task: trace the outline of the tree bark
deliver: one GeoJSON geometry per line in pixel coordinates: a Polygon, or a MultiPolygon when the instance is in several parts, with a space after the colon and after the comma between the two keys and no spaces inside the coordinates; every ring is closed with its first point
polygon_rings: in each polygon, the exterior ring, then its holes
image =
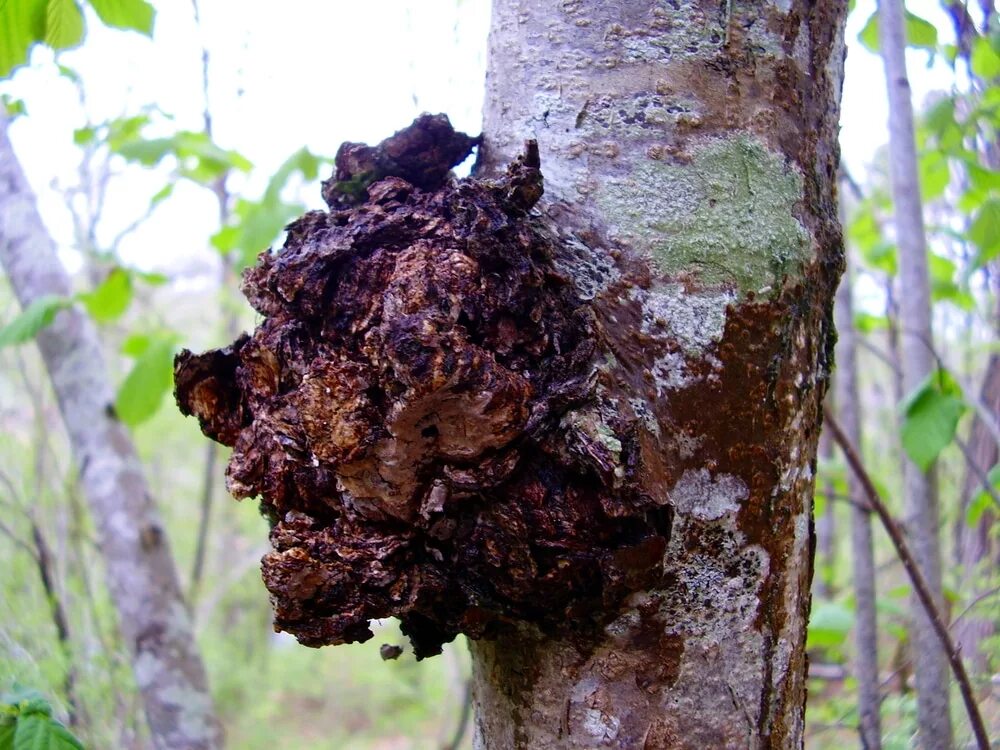
{"type": "MultiPolygon", "coordinates": [[[[855,472],[848,472],[847,479],[851,510],[852,577],[856,605],[854,633],[855,649],[854,670],[858,685],[859,734],[863,750],[879,750],[881,743],[877,615],[874,554],[870,514],[864,489],[855,472]]],[[[857,347],[853,316],[851,265],[849,255],[847,269],[837,293],[835,316],[838,331],[836,385],[839,420],[847,438],[860,452],[862,435],[857,377],[857,347]]]]}
{"type": "MultiPolygon", "coordinates": [[[[879,5],[880,37],[888,91],[890,168],[899,259],[901,350],[903,388],[905,393],[912,393],[935,368],[927,255],[916,156],[911,95],[905,60],[904,6],[901,0],[881,0],[879,5]]],[[[930,622],[916,598],[911,600],[913,623],[912,645],[918,701],[918,718],[922,747],[947,749],[952,746],[952,732],[949,708],[949,681],[947,664],[930,622]]],[[[935,470],[932,466],[926,473],[904,456],[904,489],[907,513],[907,528],[917,562],[928,581],[939,611],[943,611],[939,517],[935,470]]]]}
{"type": "MultiPolygon", "coordinates": [[[[814,539],[810,514],[818,414],[827,378],[830,305],[842,258],[833,190],[837,163],[836,128],[842,70],[844,2],[680,3],[521,2],[506,0],[494,4],[480,173],[495,173],[532,137],[540,144],[549,212],[560,202],[569,203],[648,270],[652,283],[629,292],[639,311],[624,316],[607,279],[593,291],[621,339],[644,318],[661,326],[661,336],[681,345],[665,356],[650,346],[634,363],[652,390],[650,432],[666,470],[658,478],[674,515],[662,578],[609,612],[609,625],[591,642],[545,636],[525,624],[495,640],[473,641],[477,748],[741,748],[801,746],[805,692],[805,634],[814,539]]],[[[622,368],[611,366],[607,372],[624,381],[622,368]]]]}
{"type": "MultiPolygon", "coordinates": [[[[192,633],[165,533],[130,437],[113,412],[113,395],[94,326],[82,312],[72,307],[59,313],[52,324],[39,333],[36,340],[47,367],[80,474],[80,479],[98,534],[110,592],[117,610],[120,629],[132,659],[133,672],[142,697],[154,746],[164,750],[206,750],[221,746],[221,728],[215,716],[204,670],[192,633]]],[[[0,114],[0,261],[23,308],[44,295],[70,296],[72,287],[36,210],[34,197],[7,137],[7,122],[0,114]]]]}

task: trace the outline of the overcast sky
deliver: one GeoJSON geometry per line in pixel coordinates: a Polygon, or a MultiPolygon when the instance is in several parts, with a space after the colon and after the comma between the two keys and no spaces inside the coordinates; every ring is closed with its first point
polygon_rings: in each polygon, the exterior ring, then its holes
{"type": "MultiPolygon", "coordinates": [[[[447,112],[458,129],[479,132],[489,15],[489,0],[369,0],[365,2],[287,0],[280,5],[242,0],[203,0],[201,28],[196,27],[190,3],[159,3],[154,42],[138,35],[109,31],[92,22],[83,48],[63,54],[61,61],[78,69],[86,82],[89,114],[95,120],[131,113],[151,102],[175,117],[178,127],[201,129],[201,43],[206,41],[212,58],[210,96],[218,143],[241,151],[257,166],[250,184],[233,183],[254,198],[277,165],[303,145],[320,154],[332,155],[342,140],[379,141],[423,111],[447,112]]],[[[72,130],[84,123],[75,89],[54,72],[49,51],[37,50],[33,64],[0,89],[26,101],[30,115],[12,126],[12,138],[39,197],[44,218],[63,249],[71,246],[71,228],[60,192],[52,189],[53,178],[70,185],[80,156],[72,141],[72,130]]],[[[857,44],[856,37],[876,0],[860,0],[848,30],[849,51],[843,104],[842,147],[849,168],[859,180],[886,136],[885,88],[880,61],[857,44]]],[[[122,247],[128,260],[146,267],[184,268],[205,255],[206,239],[216,227],[216,207],[208,194],[188,186],[160,208],[151,221],[122,247]]],[[[143,212],[150,196],[162,185],[162,177],[132,173],[109,197],[109,234],[143,212]]],[[[948,87],[952,75],[940,61],[929,69],[927,53],[911,52],[908,59],[915,101],[919,106],[929,91],[948,87]]],[[[910,9],[934,22],[945,40],[952,34],[936,0],[910,0],[910,9]]],[[[317,190],[305,197],[315,208],[321,205],[317,190]]]]}

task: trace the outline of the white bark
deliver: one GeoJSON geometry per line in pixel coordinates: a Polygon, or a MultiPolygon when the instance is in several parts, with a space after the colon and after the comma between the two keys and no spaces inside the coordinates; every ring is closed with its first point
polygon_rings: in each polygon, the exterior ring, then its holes
{"type": "MultiPolygon", "coordinates": [[[[915,145],[911,96],[905,61],[904,7],[902,0],[881,0],[879,5],[880,37],[888,91],[890,167],[899,258],[901,353],[904,393],[912,393],[935,367],[926,241],[924,231],[915,145]]],[[[952,732],[949,708],[949,680],[947,663],[931,624],[915,597],[910,604],[914,623],[912,645],[918,701],[918,717],[921,743],[924,748],[942,749],[952,747],[952,732]]],[[[915,558],[930,586],[939,610],[943,612],[939,518],[934,467],[925,473],[911,461],[904,458],[904,488],[907,514],[906,523],[915,558]]]]}
{"type": "Polygon", "coordinates": [[[843,47],[841,2],[730,3],[572,0],[568,2],[500,0],[494,4],[481,170],[494,173],[518,153],[528,137],[539,141],[547,204],[566,202],[590,216],[601,234],[649,266],[652,281],[607,299],[617,271],[606,259],[582,257],[574,280],[592,280],[597,307],[609,307],[610,335],[626,339],[631,302],[647,336],[659,324],[681,349],[669,357],[636,364],[658,401],[636,391],[668,469],[661,492],[674,512],[662,586],[634,594],[620,608],[596,644],[542,636],[525,626],[494,641],[473,642],[477,748],[761,748],[801,746],[805,675],[804,636],[808,608],[815,429],[824,383],[823,322],[791,313],[751,331],[740,326],[762,320],[790,294],[828,311],[840,259],[839,232],[832,196],[843,47]],[[790,407],[775,424],[770,422],[765,392],[747,395],[738,419],[725,393],[702,391],[716,377],[730,383],[719,360],[738,341],[766,347],[781,339],[788,344],[770,363],[782,373],[772,382],[790,407]],[[736,466],[735,457],[752,454],[760,460],[736,466]],[[704,547],[705,534],[717,535],[715,546],[704,547]],[[775,472],[773,485],[756,472],[775,472]]]}
{"type": "MultiPolygon", "coordinates": [[[[851,516],[852,578],[855,595],[855,624],[854,629],[855,653],[854,670],[858,684],[859,732],[863,750],[880,750],[881,740],[875,573],[875,564],[870,514],[865,508],[867,502],[864,490],[857,476],[849,471],[847,477],[849,496],[852,502],[851,516]]],[[[848,267],[837,294],[835,313],[839,338],[837,347],[836,396],[838,419],[845,434],[859,452],[862,437],[857,379],[857,343],[853,320],[852,275],[848,256],[848,267]]]]}
{"type": "MultiPolygon", "coordinates": [[[[113,414],[113,395],[94,326],[80,310],[72,308],[59,313],[52,325],[40,332],[36,340],[48,370],[79,471],[81,485],[97,529],[108,586],[118,614],[120,630],[131,655],[134,676],[142,698],[154,745],[160,750],[208,750],[222,746],[222,738],[165,533],[129,434],[113,414]]],[[[7,137],[7,122],[0,114],[0,261],[23,308],[44,295],[69,296],[72,287],[37,211],[33,194],[7,137]]]]}

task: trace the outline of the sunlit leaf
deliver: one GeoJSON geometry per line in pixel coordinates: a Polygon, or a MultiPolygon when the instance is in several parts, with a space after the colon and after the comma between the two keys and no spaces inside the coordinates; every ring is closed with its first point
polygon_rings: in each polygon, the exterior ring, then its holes
{"type": "Polygon", "coordinates": [[[115,409],[118,416],[125,424],[133,427],[149,419],[157,412],[163,401],[164,396],[171,390],[173,379],[173,359],[176,339],[170,335],[159,335],[151,338],[121,385],[116,396],[115,409]]]}
{"type": "Polygon", "coordinates": [[[155,13],[154,7],[144,0],[88,0],[102,21],[109,26],[129,30],[133,30],[151,36],[153,28],[155,13]]]}
{"type": "Polygon", "coordinates": [[[174,183],[168,183],[152,196],[150,203],[151,207],[155,206],[171,196],[174,190],[174,183]]]}
{"type": "Polygon", "coordinates": [[[84,34],[84,21],[81,11],[74,0],[48,0],[46,12],[46,26],[44,42],[54,49],[63,49],[75,46],[82,41],[84,34]]]}
{"type": "Polygon", "coordinates": [[[0,0],[0,78],[6,77],[17,67],[27,63],[31,46],[44,38],[46,26],[46,18],[47,0],[0,0]]]}
{"type": "Polygon", "coordinates": [[[953,439],[960,419],[966,408],[960,387],[947,370],[940,369],[929,374],[922,384],[904,399],[901,408],[903,419],[901,430],[901,439],[906,454],[925,472],[942,451],[953,439]]]}
{"type": "Polygon", "coordinates": [[[994,198],[983,203],[976,215],[969,229],[969,238],[980,250],[974,263],[977,267],[982,266],[996,257],[1000,254],[1000,199],[994,198]]]}
{"type": "Polygon", "coordinates": [[[155,166],[166,156],[174,152],[174,144],[171,138],[157,138],[155,139],[138,139],[122,143],[113,149],[119,154],[130,161],[135,161],[145,166],[155,166]]]}
{"type": "Polygon", "coordinates": [[[863,312],[856,312],[854,316],[854,326],[859,332],[867,334],[875,331],[888,329],[889,324],[887,316],[883,315],[879,315],[863,312]]]}
{"type": "Polygon", "coordinates": [[[925,201],[930,201],[941,196],[950,182],[950,173],[947,159],[938,149],[921,153],[918,163],[921,192],[925,201]]]}
{"type": "Polygon", "coordinates": [[[1000,55],[989,37],[979,37],[974,41],[970,59],[971,69],[976,76],[985,81],[1000,77],[1000,55]]]}
{"type": "Polygon", "coordinates": [[[131,302],[133,294],[133,286],[130,274],[124,269],[117,267],[112,270],[101,284],[91,292],[78,295],[93,319],[99,323],[109,323],[119,318],[128,308],[131,302]]]}
{"type": "Polygon", "coordinates": [[[78,146],[84,146],[94,141],[96,137],[96,129],[91,126],[86,126],[82,128],[75,129],[73,136],[74,144],[78,146]]]}
{"type": "Polygon", "coordinates": [[[10,95],[4,94],[0,96],[0,105],[4,111],[9,121],[12,121],[18,117],[27,113],[25,102],[21,99],[13,99],[10,95]]]}
{"type": "MultiPolygon", "coordinates": [[[[932,23],[906,10],[905,17],[906,46],[935,50],[937,45],[937,29],[932,23]]],[[[867,49],[876,54],[880,51],[878,10],[876,10],[868,19],[858,38],[867,49]]]]}
{"type": "Polygon", "coordinates": [[[40,330],[51,324],[58,312],[70,306],[73,302],[68,298],[55,295],[46,295],[35,300],[13,320],[7,325],[0,329],[0,348],[11,345],[24,343],[34,338],[40,330]]]}

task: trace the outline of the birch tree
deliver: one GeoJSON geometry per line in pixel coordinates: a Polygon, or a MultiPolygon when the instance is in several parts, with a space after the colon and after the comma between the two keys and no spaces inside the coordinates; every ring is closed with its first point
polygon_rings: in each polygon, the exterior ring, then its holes
{"type": "Polygon", "coordinates": [[[71,303],[72,286],[36,209],[34,196],[7,137],[7,119],[0,113],[0,262],[25,313],[21,320],[26,339],[47,321],[51,323],[37,331],[37,342],[52,383],[79,472],[79,479],[96,527],[109,590],[117,611],[120,631],[131,655],[133,671],[145,710],[154,747],[164,750],[207,750],[221,745],[221,730],[214,713],[203,665],[194,639],[165,532],[129,433],[114,414],[114,399],[95,328],[89,318],[71,303]]]}
{"type": "Polygon", "coordinates": [[[226,348],[177,358],[177,399],[208,435],[234,448],[226,477],[236,497],[258,497],[273,526],[262,573],[275,607],[275,624],[311,646],[367,640],[372,619],[396,615],[421,659],[461,632],[472,638],[477,748],[761,748],[801,746],[806,678],[805,638],[813,546],[811,500],[821,406],[831,365],[833,296],[844,260],[834,192],[845,4],[837,0],[780,3],[498,1],[494,7],[483,136],[477,140],[454,132],[444,117],[425,116],[379,145],[343,144],[323,193],[330,210],[310,212],[292,224],[283,249],[262,254],[243,289],[264,319],[255,331],[226,348]],[[455,183],[446,172],[478,144],[476,177],[455,183]]]}
{"type": "MultiPolygon", "coordinates": [[[[930,286],[915,145],[911,96],[905,61],[904,7],[901,0],[881,0],[879,6],[880,36],[889,100],[889,150],[895,229],[899,253],[901,370],[904,393],[913,393],[936,369],[932,330],[930,286]]],[[[928,748],[947,748],[952,746],[952,733],[949,709],[949,681],[947,663],[932,626],[921,604],[913,597],[911,605],[913,624],[912,650],[917,691],[919,731],[922,745],[928,748]]],[[[917,562],[928,581],[939,611],[943,611],[939,517],[935,468],[931,466],[925,470],[909,458],[904,458],[904,490],[907,516],[906,525],[917,562]]]]}

